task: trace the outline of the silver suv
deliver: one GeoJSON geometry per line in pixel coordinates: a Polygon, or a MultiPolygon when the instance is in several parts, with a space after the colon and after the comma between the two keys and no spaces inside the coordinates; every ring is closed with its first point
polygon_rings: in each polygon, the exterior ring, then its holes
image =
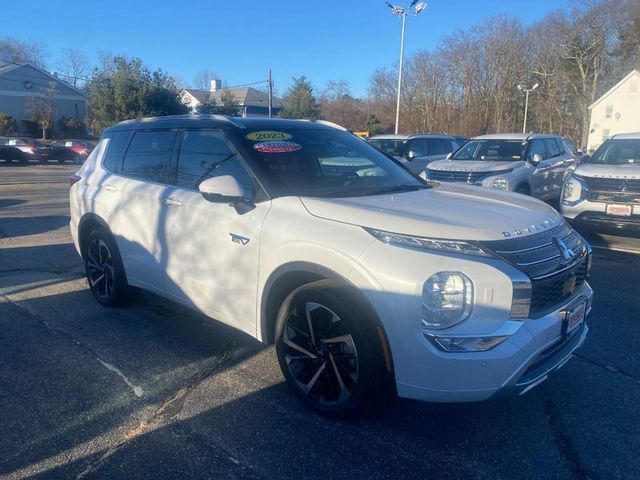
{"type": "Polygon", "coordinates": [[[410,171],[416,174],[420,174],[430,162],[445,159],[447,155],[456,150],[464,143],[452,136],[436,134],[422,134],[400,135],[387,134],[389,135],[376,135],[368,139],[369,143],[386,153],[394,157],[406,166],[410,171]]]}
{"type": "Polygon", "coordinates": [[[576,165],[576,159],[569,151],[564,141],[560,136],[541,134],[495,134],[475,137],[468,142],[447,160],[429,163],[424,175],[427,179],[446,182],[461,182],[499,190],[512,191],[533,196],[545,200],[550,200],[559,198],[565,173],[568,168],[576,165]]]}

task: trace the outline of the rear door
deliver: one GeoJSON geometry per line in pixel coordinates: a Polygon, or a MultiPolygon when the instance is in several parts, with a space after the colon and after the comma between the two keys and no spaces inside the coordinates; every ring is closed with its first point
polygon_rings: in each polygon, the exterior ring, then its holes
{"type": "Polygon", "coordinates": [[[560,138],[548,137],[543,140],[545,144],[545,148],[548,159],[550,170],[549,180],[550,184],[549,192],[551,197],[559,197],[562,186],[565,171],[569,166],[573,164],[573,158],[566,150],[566,148],[560,138]]]}
{"type": "Polygon", "coordinates": [[[531,195],[535,197],[542,198],[550,196],[551,189],[550,185],[551,185],[550,175],[552,174],[551,169],[551,163],[547,159],[546,148],[543,139],[536,139],[531,140],[528,148],[527,159],[531,164],[535,166],[530,178],[530,183],[531,195]],[[540,155],[542,159],[536,166],[533,161],[536,154],[540,155]]]}
{"type": "Polygon", "coordinates": [[[102,200],[109,205],[109,216],[107,220],[120,250],[128,279],[132,284],[152,290],[164,292],[164,285],[161,264],[167,241],[158,233],[163,231],[167,220],[162,209],[163,201],[166,191],[172,153],[177,131],[167,130],[136,131],[129,142],[120,166],[115,166],[118,174],[110,174],[101,182],[102,200]]]}

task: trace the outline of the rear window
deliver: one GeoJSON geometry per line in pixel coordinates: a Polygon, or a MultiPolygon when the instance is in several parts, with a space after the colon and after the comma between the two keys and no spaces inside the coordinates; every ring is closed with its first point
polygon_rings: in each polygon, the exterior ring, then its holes
{"type": "Polygon", "coordinates": [[[103,166],[108,170],[114,172],[118,172],[123,153],[127,145],[130,136],[130,132],[115,132],[110,136],[103,162],[103,166]]]}
{"type": "Polygon", "coordinates": [[[141,132],[136,132],[128,148],[123,161],[121,173],[126,176],[136,179],[161,183],[167,183],[171,153],[176,133],[172,131],[143,131],[141,132]]]}

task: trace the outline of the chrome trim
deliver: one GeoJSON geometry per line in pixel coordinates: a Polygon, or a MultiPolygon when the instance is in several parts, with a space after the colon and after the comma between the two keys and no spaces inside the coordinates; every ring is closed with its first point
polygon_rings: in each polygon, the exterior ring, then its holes
{"type": "Polygon", "coordinates": [[[535,250],[546,247],[550,246],[554,243],[551,241],[549,242],[541,245],[523,249],[517,250],[496,250],[495,253],[502,254],[516,254],[529,252],[535,250]]]}
{"type": "Polygon", "coordinates": [[[574,267],[580,263],[582,259],[584,259],[587,254],[585,250],[580,256],[576,257],[576,261],[565,267],[560,270],[557,270],[550,273],[542,276],[534,277],[533,280],[539,280],[551,277],[557,274],[561,273],[574,267]]]}
{"type": "Polygon", "coordinates": [[[529,266],[547,262],[553,260],[554,260],[562,256],[563,255],[559,254],[554,256],[531,262],[515,263],[516,265],[521,266],[529,266]]]}
{"type": "Polygon", "coordinates": [[[434,338],[488,338],[510,336],[516,333],[522,326],[525,322],[519,321],[507,320],[498,328],[494,332],[487,334],[447,334],[440,332],[437,333],[423,330],[423,335],[434,338]]]}

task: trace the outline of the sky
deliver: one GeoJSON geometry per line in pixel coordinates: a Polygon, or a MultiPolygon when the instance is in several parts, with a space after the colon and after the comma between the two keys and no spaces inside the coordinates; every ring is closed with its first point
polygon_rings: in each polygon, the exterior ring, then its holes
{"type": "MultiPolygon", "coordinates": [[[[354,96],[366,96],[369,76],[378,68],[398,65],[401,20],[394,16],[383,0],[274,0],[270,1],[246,0],[182,0],[178,2],[162,0],[111,0],[107,1],[83,0],[31,0],[27,1],[5,0],[0,18],[0,37],[9,36],[22,40],[43,41],[47,46],[49,70],[55,71],[56,56],[66,47],[82,50],[95,63],[98,51],[139,57],[152,69],[160,68],[191,85],[198,71],[207,69],[213,71],[231,87],[265,80],[268,68],[272,69],[276,93],[283,95],[290,84],[292,77],[306,76],[317,91],[323,90],[329,80],[346,80],[354,96]]],[[[512,15],[529,24],[566,5],[568,0],[432,0],[419,16],[408,18],[405,45],[405,55],[435,48],[442,37],[500,14],[512,15]]],[[[403,0],[406,7],[411,0],[403,0]]]]}

